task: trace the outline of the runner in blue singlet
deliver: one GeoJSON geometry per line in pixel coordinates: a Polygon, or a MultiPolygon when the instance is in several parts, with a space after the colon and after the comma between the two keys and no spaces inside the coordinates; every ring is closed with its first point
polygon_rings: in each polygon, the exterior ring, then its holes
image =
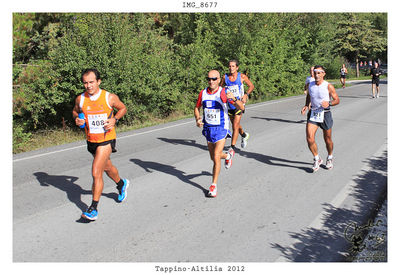
{"type": "MultiPolygon", "coordinates": [[[[249,97],[249,94],[253,91],[254,87],[253,83],[250,80],[245,74],[238,72],[239,65],[237,60],[229,60],[229,74],[225,74],[222,80],[222,86],[225,85],[226,89],[232,92],[237,99],[242,101],[245,105],[249,97]],[[243,83],[247,84],[248,88],[247,92],[244,91],[244,87],[243,83]]],[[[240,122],[243,111],[234,107],[232,104],[228,104],[228,113],[230,117],[232,125],[232,132],[231,147],[234,151],[236,149],[236,145],[237,139],[240,133],[242,138],[241,145],[242,149],[246,147],[250,135],[244,131],[242,126],[240,122]]]]}

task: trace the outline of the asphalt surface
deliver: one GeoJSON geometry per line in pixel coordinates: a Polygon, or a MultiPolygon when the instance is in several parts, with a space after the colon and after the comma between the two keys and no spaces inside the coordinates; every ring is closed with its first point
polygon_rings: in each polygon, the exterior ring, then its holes
{"type": "MultiPolygon", "coordinates": [[[[369,82],[354,83],[351,87],[337,90],[341,103],[333,108],[334,169],[328,171],[323,166],[315,173],[310,172],[313,160],[305,139],[305,117],[299,113],[305,101],[302,95],[248,106],[241,123],[250,134],[248,146],[235,154],[232,169],[221,169],[217,198],[209,198],[205,195],[211,182],[212,163],[207,150],[205,139],[193,118],[119,134],[117,142],[117,153],[112,154],[112,161],[119,170],[121,176],[131,181],[126,202],[116,203],[117,191],[113,182],[105,176],[105,187],[98,207],[99,217],[97,221],[88,223],[79,217],[91,202],[91,155],[87,152],[84,141],[13,156],[13,262],[281,262],[322,262],[345,261],[357,245],[349,228],[364,224],[374,216],[386,194],[387,178],[387,83],[382,81],[380,99],[371,99],[369,82]]],[[[321,157],[325,160],[327,155],[322,136],[322,130],[317,131],[317,141],[321,157]]]]}

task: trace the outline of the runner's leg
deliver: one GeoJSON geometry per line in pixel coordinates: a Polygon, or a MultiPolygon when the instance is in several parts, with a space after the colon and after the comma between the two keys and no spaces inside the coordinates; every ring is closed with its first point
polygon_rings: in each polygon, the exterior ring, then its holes
{"type": "MultiPolygon", "coordinates": [[[[240,125],[241,115],[233,115],[235,116],[231,117],[232,128],[232,132],[231,145],[236,146],[236,143],[239,135],[239,131],[240,125]]],[[[243,129],[242,130],[243,132],[243,129]]]]}
{"type": "Polygon", "coordinates": [[[375,99],[375,86],[374,88],[375,84],[372,84],[372,95],[375,99]]]}
{"type": "Polygon", "coordinates": [[[208,143],[208,147],[210,154],[210,156],[213,161],[213,176],[212,183],[217,183],[221,168],[221,159],[225,159],[227,156],[223,151],[226,139],[224,139],[214,143],[208,143]]]}
{"type": "Polygon", "coordinates": [[[107,160],[109,160],[110,155],[112,150],[110,144],[108,144],[104,146],[98,146],[94,158],[92,166],[92,170],[93,184],[92,188],[93,200],[95,201],[99,201],[101,194],[102,193],[104,184],[103,179],[103,173],[106,166],[107,160]]]}
{"type": "Polygon", "coordinates": [[[309,148],[314,157],[318,155],[318,149],[317,145],[315,141],[315,135],[318,128],[318,126],[314,124],[310,123],[307,123],[306,128],[306,137],[308,145],[309,148]]]}
{"type": "Polygon", "coordinates": [[[379,84],[376,84],[376,95],[378,99],[379,96],[379,84]]]}
{"type": "Polygon", "coordinates": [[[328,155],[332,155],[333,153],[333,143],[331,135],[332,135],[332,129],[328,129],[330,130],[323,130],[323,134],[325,142],[328,155]]]}
{"type": "Polygon", "coordinates": [[[119,175],[118,169],[113,165],[109,157],[106,162],[105,169],[105,171],[108,177],[114,181],[116,183],[118,183],[121,179],[119,175]]]}

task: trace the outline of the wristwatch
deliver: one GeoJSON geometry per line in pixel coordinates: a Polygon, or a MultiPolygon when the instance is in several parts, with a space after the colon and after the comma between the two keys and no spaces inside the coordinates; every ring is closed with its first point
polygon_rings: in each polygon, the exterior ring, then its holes
{"type": "Polygon", "coordinates": [[[117,125],[119,121],[120,120],[114,117],[115,121],[115,125],[117,125]]]}

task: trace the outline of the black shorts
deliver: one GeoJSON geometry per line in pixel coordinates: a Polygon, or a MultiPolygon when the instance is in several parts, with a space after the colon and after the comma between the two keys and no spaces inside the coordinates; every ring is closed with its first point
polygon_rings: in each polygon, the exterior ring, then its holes
{"type": "Polygon", "coordinates": [[[311,113],[311,111],[309,111],[307,115],[307,123],[310,123],[318,126],[322,129],[324,130],[328,130],[332,128],[333,124],[333,121],[331,111],[325,111],[324,114],[324,121],[321,123],[316,122],[312,121],[309,120],[311,113]]]}
{"type": "Polygon", "coordinates": [[[379,78],[378,78],[372,78],[372,84],[375,84],[378,88],[380,80],[379,78]]]}
{"type": "Polygon", "coordinates": [[[240,115],[244,114],[245,110],[241,111],[243,110],[237,109],[232,109],[234,110],[229,109],[228,111],[228,115],[231,117],[236,115],[240,115]]]}
{"type": "Polygon", "coordinates": [[[117,152],[116,148],[115,150],[116,144],[116,139],[112,139],[114,140],[111,140],[99,143],[95,143],[87,141],[87,149],[91,154],[95,155],[96,151],[98,146],[104,146],[110,144],[111,144],[112,152],[113,153],[117,152]]]}
{"type": "Polygon", "coordinates": [[[346,77],[346,75],[341,75],[341,78],[345,79],[346,77]]]}

